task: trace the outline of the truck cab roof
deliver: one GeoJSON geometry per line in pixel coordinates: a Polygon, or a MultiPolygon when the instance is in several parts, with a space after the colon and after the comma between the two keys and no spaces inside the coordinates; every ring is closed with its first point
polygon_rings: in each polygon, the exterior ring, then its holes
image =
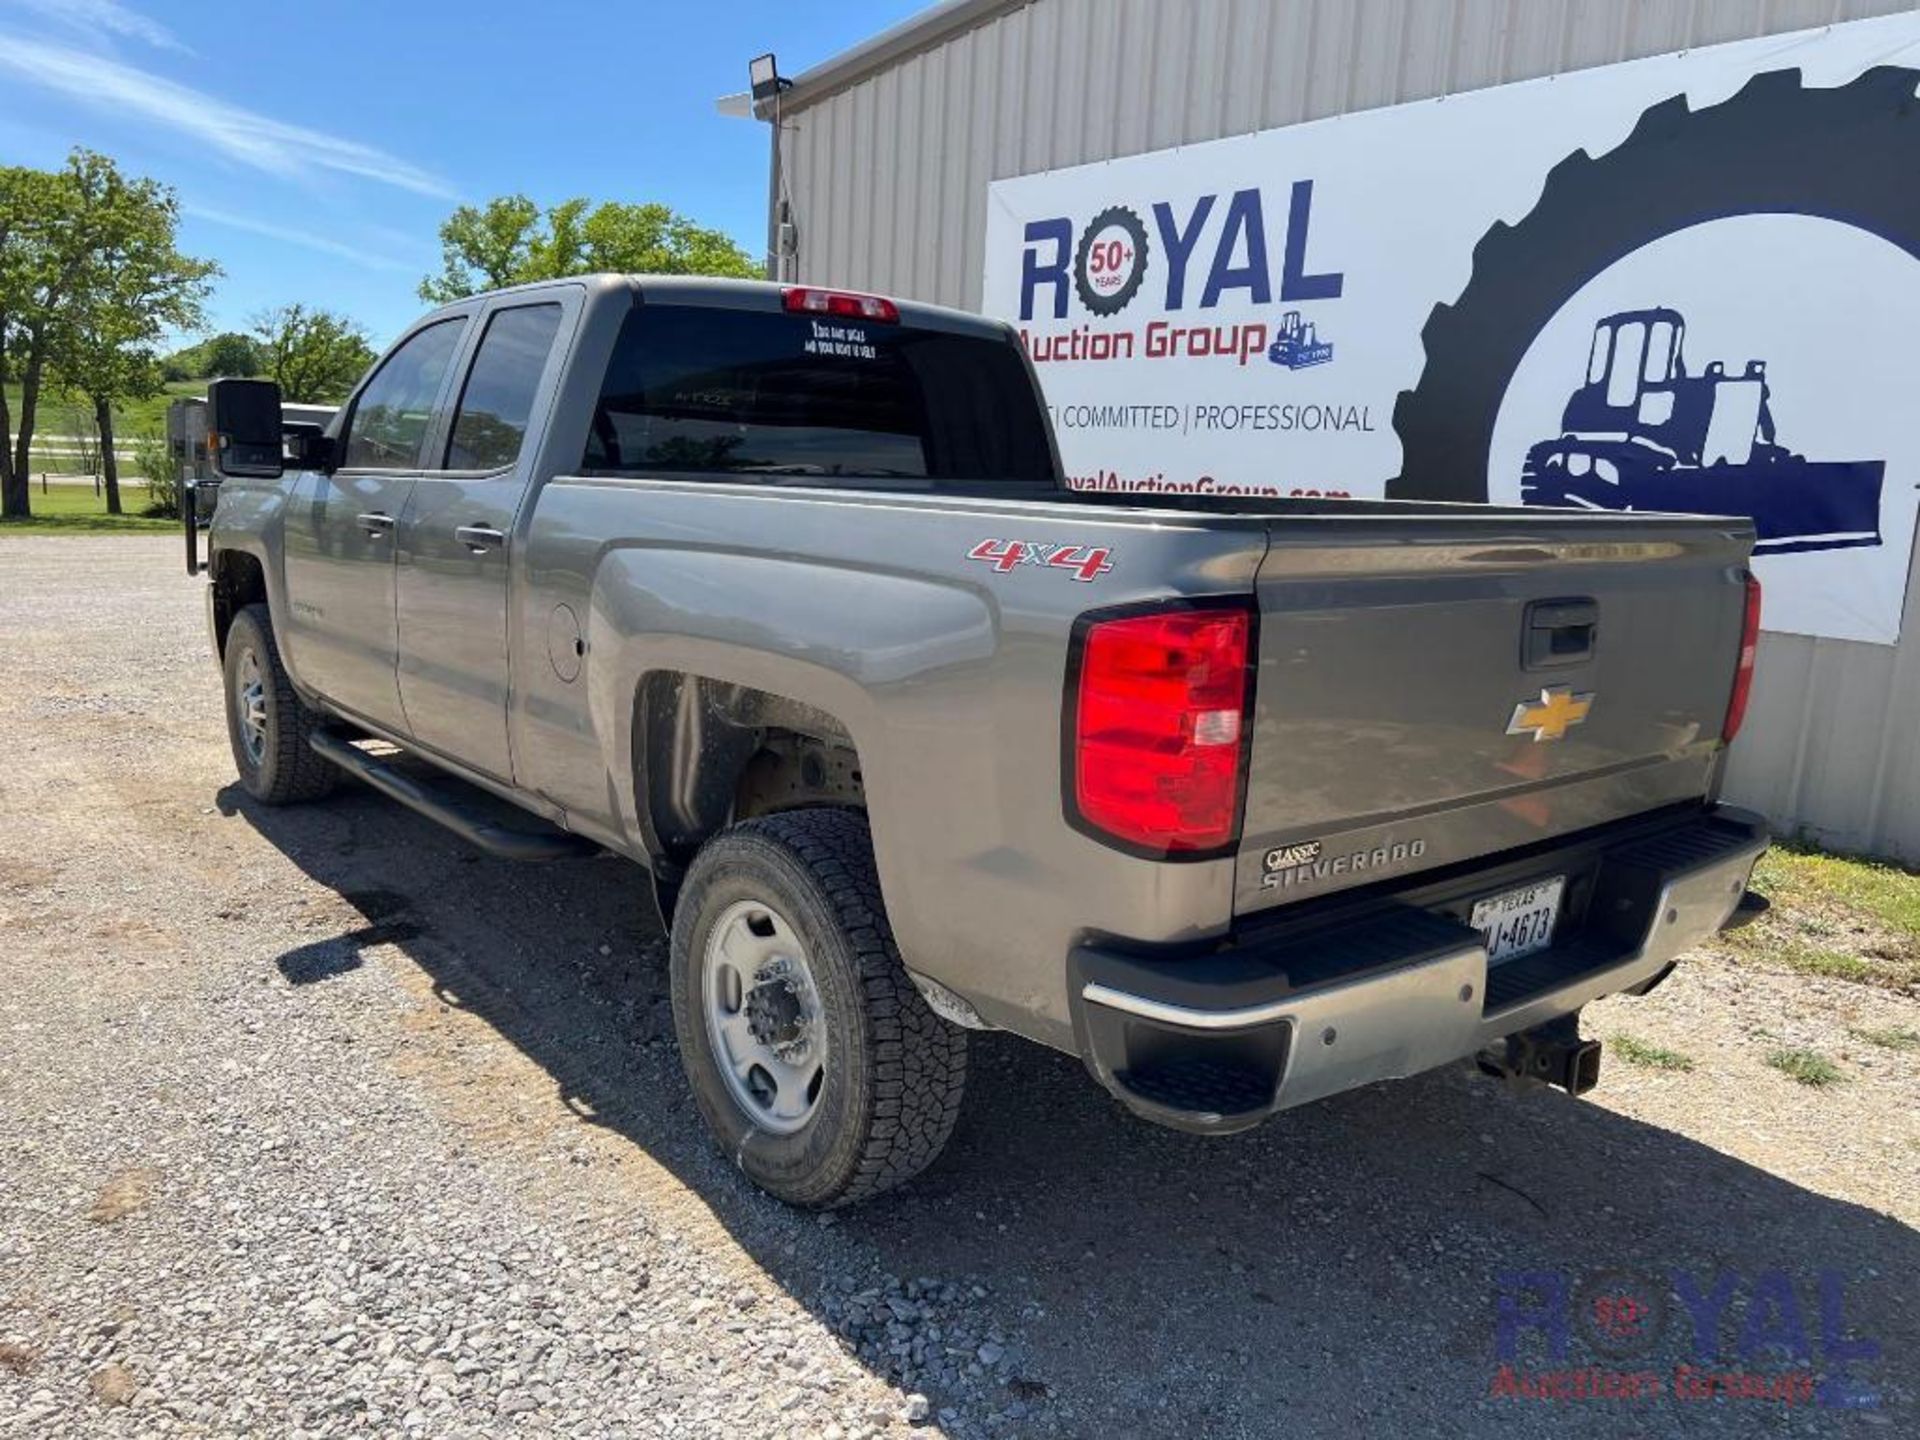
{"type": "MultiPolygon", "coordinates": [[[[833,293],[872,295],[877,292],[800,282],[792,283],[701,276],[602,272],[535,282],[479,293],[441,307],[417,322],[423,324],[438,316],[463,313],[475,306],[509,296],[535,295],[561,289],[585,289],[589,304],[618,302],[623,295],[630,301],[732,309],[778,311],[785,307],[785,294],[793,289],[823,289],[833,293]]],[[[992,338],[1012,336],[1011,328],[1000,322],[963,310],[882,296],[898,309],[900,325],[992,338]]]]}

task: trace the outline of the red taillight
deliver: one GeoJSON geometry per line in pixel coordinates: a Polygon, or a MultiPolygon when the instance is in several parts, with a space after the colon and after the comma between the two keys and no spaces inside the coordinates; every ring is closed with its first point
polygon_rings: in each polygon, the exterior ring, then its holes
{"type": "Polygon", "coordinates": [[[1741,728],[1747,708],[1755,665],[1761,613],[1761,585],[1757,578],[1750,573],[1745,576],[1745,611],[1736,671],[1723,727],[1723,741],[1730,743],[1741,728]]]}
{"type": "Polygon", "coordinates": [[[1214,851],[1236,839],[1249,694],[1250,612],[1238,607],[1184,609],[1099,620],[1083,631],[1074,708],[1071,805],[1084,826],[1157,856],[1214,851]]]}
{"type": "Polygon", "coordinates": [[[810,288],[788,288],[783,293],[784,308],[791,312],[826,315],[896,324],[899,318],[897,306],[886,298],[865,294],[810,288]]]}

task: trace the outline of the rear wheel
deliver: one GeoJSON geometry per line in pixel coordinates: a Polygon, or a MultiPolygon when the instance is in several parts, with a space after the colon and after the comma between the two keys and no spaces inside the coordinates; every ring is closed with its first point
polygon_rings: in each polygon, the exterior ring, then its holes
{"type": "Polygon", "coordinates": [[[227,635],[223,660],[226,712],[230,742],[241,784],[250,796],[266,804],[285,804],[320,798],[335,789],[340,771],[310,748],[309,737],[322,726],[323,718],[300,700],[280,659],[267,606],[256,604],[244,607],[234,619],[227,635]]]}
{"type": "Polygon", "coordinates": [[[856,1202],[906,1182],[940,1154],[957,1116],[965,1081],[966,1033],[934,1016],[905,972],[883,910],[865,818],[844,809],[810,809],[755,819],[720,834],[699,853],[677,900],[672,937],[672,1001],[682,1057],[697,1104],[720,1148],[759,1186],[789,1203],[821,1209],[856,1202]]]}

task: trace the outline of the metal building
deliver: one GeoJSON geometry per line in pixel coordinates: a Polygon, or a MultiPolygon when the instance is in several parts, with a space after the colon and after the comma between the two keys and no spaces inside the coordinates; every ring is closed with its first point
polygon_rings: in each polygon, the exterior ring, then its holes
{"type": "MultiPolygon", "coordinates": [[[[798,76],[780,99],[768,244],[779,274],[977,309],[981,294],[989,181],[1710,44],[1916,8],[1912,0],[949,0],[798,76]]],[[[1780,828],[1831,847],[1920,860],[1920,590],[1910,575],[1900,646],[1780,634],[1763,636],[1755,697],[1728,781],[1729,798],[1765,811],[1780,828]]]]}

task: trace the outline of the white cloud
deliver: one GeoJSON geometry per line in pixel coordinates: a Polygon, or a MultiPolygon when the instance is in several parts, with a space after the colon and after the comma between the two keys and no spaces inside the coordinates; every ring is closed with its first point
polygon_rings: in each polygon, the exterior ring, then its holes
{"type": "Polygon", "coordinates": [[[453,198],[455,192],[446,181],[378,148],[270,118],[173,81],[86,51],[0,32],[0,72],[10,72],[19,81],[64,95],[80,104],[162,126],[199,143],[235,162],[290,180],[319,169],[352,176],[439,198],[453,198]]]}
{"type": "Polygon", "coordinates": [[[115,0],[11,0],[12,4],[92,36],[107,36],[136,40],[156,48],[191,54],[192,50],[160,23],[131,9],[115,0]]]}
{"type": "Polygon", "coordinates": [[[421,262],[411,262],[360,248],[325,234],[188,203],[181,206],[182,214],[222,227],[244,231],[342,258],[371,269],[390,271],[419,271],[426,268],[421,262]]]}

